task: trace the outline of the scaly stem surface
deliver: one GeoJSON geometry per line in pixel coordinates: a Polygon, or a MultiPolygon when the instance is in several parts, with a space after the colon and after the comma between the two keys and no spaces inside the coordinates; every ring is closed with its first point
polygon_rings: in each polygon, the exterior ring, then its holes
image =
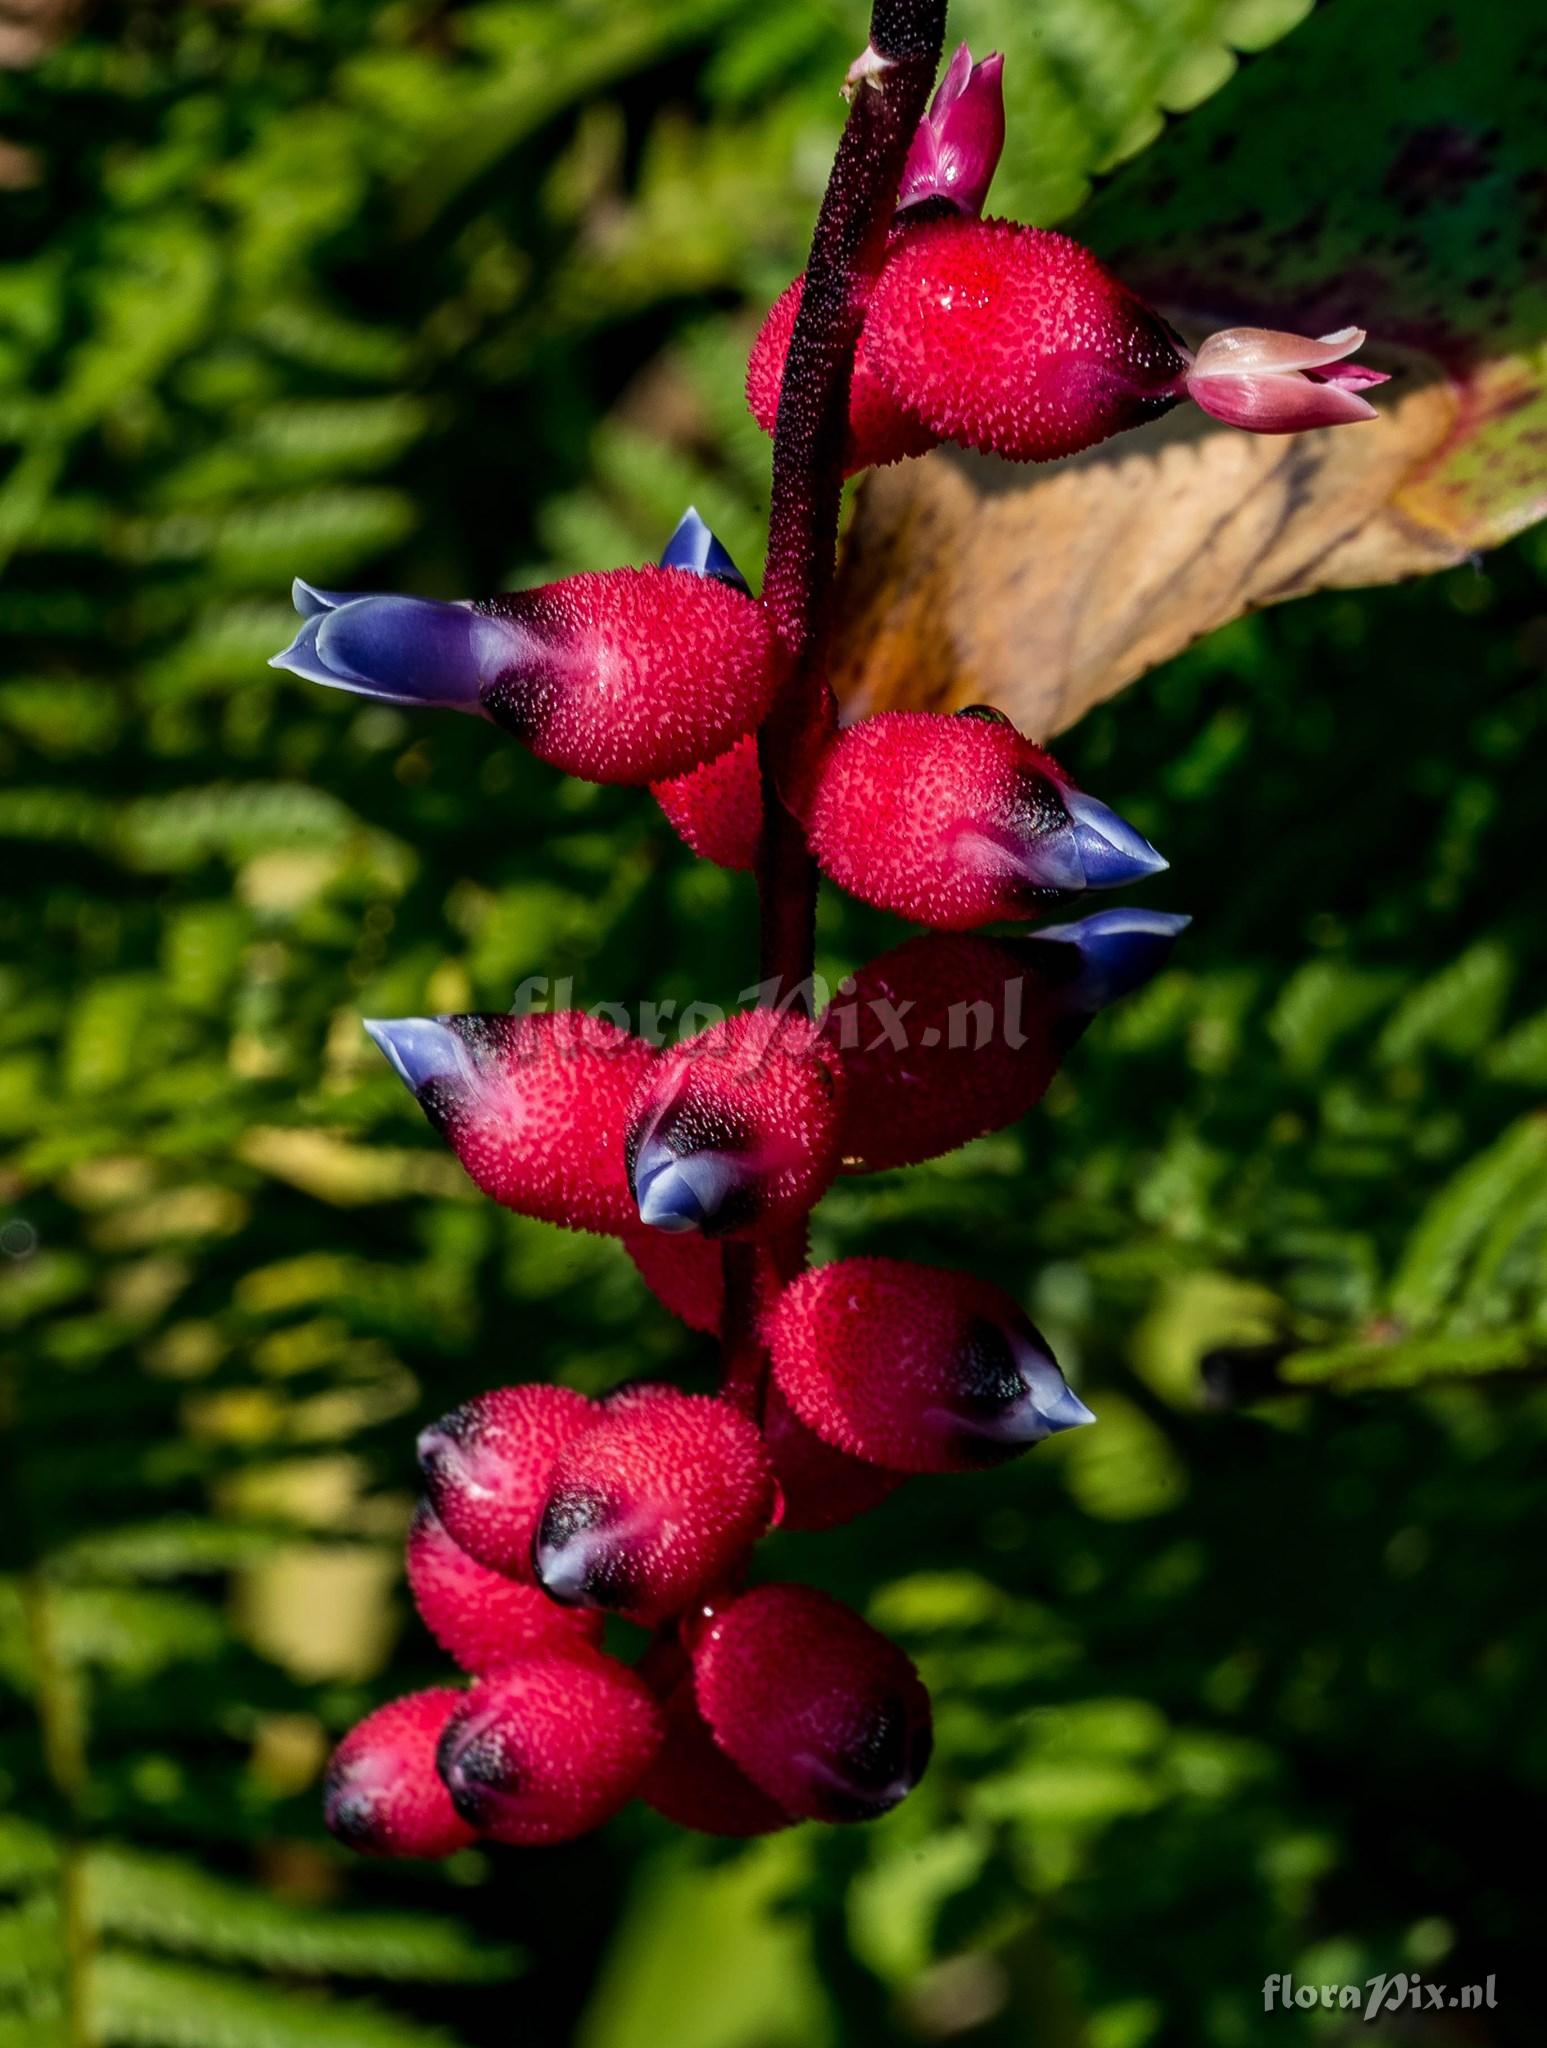
{"type": "MultiPolygon", "coordinates": [[[[869,42],[814,233],[782,384],[774,439],[769,542],[762,596],[788,652],[788,671],[778,699],[758,738],[764,828],[757,867],[761,917],[760,979],[764,1004],[813,1008],[816,872],[801,826],[780,795],[795,789],[826,726],[826,687],[822,659],[835,566],[850,388],[862,306],[883,258],[907,151],[926,106],[944,43],[946,0],[874,0],[869,42]]],[[[758,1412],[766,1369],[755,1333],[759,1270],[754,1246],[727,1246],[724,1253],[724,1373],[726,1394],[758,1412]]],[[[771,1262],[782,1280],[805,1264],[804,1227],[774,1243],[771,1262]]]]}

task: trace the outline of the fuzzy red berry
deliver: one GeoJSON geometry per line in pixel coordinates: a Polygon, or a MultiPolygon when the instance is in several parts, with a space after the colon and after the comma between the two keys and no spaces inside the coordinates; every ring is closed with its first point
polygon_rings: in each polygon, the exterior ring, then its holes
{"type": "Polygon", "coordinates": [[[829,1045],[804,1016],[759,1010],[733,1016],[660,1057],[632,1101],[627,1121],[625,1156],[641,1222],[668,1232],[700,1231],[708,1237],[762,1238],[805,1215],[836,1175],[840,1077],[829,1045]]]}
{"type": "MultiPolygon", "coordinates": [[[[864,329],[860,330],[850,390],[848,431],[843,460],[846,475],[869,466],[884,465],[927,452],[940,437],[899,405],[869,369],[864,329]]],[[[771,308],[753,344],[748,364],[747,393],[749,408],[766,434],[773,435],[788,351],[806,282],[803,274],[792,281],[771,308]]],[[[893,244],[902,238],[904,230],[894,230],[893,244]]]]}
{"type": "Polygon", "coordinates": [[[841,1146],[846,1173],[894,1168],[929,1159],[1020,1118],[1040,1099],[1059,1064],[1099,1009],[1145,983],[1167,960],[1186,917],[1140,909],[1105,910],[1068,925],[1044,927],[1017,941],[944,933],[916,937],[859,970],[824,1014],[821,1028],[841,1055],[845,1080],[841,1146]]]}
{"type": "Polygon", "coordinates": [[[787,1288],[764,1318],[764,1333],[780,1389],[801,1421],[838,1448],[901,1472],[941,1472],[1000,1464],[1056,1431],[1094,1420],[1068,1386],[1039,1334],[1009,1295],[976,1277],[880,1258],[855,1258],[803,1273],[787,1288]]]}
{"type": "Polygon", "coordinates": [[[456,1545],[429,1503],[421,1503],[411,1524],[406,1550],[408,1581],[417,1611],[438,1644],[465,1670],[477,1675],[492,1672],[532,1649],[571,1640],[600,1641],[603,1617],[560,1607],[534,1585],[519,1582],[483,1566],[456,1545]]]}
{"type": "Polygon", "coordinates": [[[782,1505],[777,1525],[785,1532],[817,1532],[845,1524],[877,1506],[903,1483],[904,1474],[862,1460],[832,1446],[799,1420],[775,1383],[767,1388],[763,1419],[764,1437],[773,1463],[782,1505]]]}
{"type": "Polygon", "coordinates": [[[864,901],[941,930],[965,930],[998,919],[1024,919],[1055,899],[1085,890],[1119,886],[1167,866],[1154,849],[1110,809],[1074,786],[1050,756],[1027,740],[1002,715],[890,712],[864,721],[843,731],[826,756],[807,820],[812,849],[828,876],[864,901]]]}
{"type": "Polygon", "coordinates": [[[437,1748],[447,1723],[467,1695],[448,1686],[414,1693],[383,1705],[349,1731],[332,1754],[323,1780],[324,1822],[340,1843],[359,1852],[381,1856],[444,1857],[476,1840],[475,1830],[456,1812],[435,1767],[437,1748]]]}
{"type": "Polygon", "coordinates": [[[445,1727],[438,1749],[438,1769],[458,1814],[480,1834],[509,1845],[542,1845],[573,1839],[612,1817],[635,1791],[662,1741],[662,1714],[647,1685],[627,1666],[583,1645],[534,1652],[466,1693],[445,1727]]]}
{"type": "Polygon", "coordinates": [[[396,702],[445,706],[484,715],[515,735],[541,758],[570,773],[597,782],[639,784],[677,775],[722,752],[761,721],[776,690],[783,661],[777,637],[759,603],[720,577],[655,566],[587,573],[469,605],[398,596],[321,592],[298,580],[294,595],[304,621],[294,641],[273,663],[319,683],[396,702]]]}
{"type": "Polygon", "coordinates": [[[671,780],[652,783],[652,793],[678,836],[700,857],[730,870],[751,871],[755,865],[762,825],[762,805],[756,739],[751,734],[723,754],[671,780]]]}
{"type": "Polygon", "coordinates": [[[538,1581],[555,1600],[612,1610],[640,1622],[655,1622],[680,1612],[725,1578],[769,1525],[777,1498],[771,1461],[757,1429],[745,1415],[720,1399],[658,1387],[608,1405],[600,1421],[564,1446],[555,1462],[534,1540],[533,1559],[538,1581]]]}
{"type": "Polygon", "coordinates": [[[662,1305],[697,1332],[718,1334],[723,1316],[723,1262],[721,1249],[716,1243],[695,1233],[671,1234],[638,1226],[622,1240],[643,1280],[662,1305]]]}
{"type": "Polygon", "coordinates": [[[692,1647],[696,1694],[702,1714],[720,1748],[776,1803],[795,1815],[834,1822],[870,1819],[895,1806],[917,1782],[928,1761],[932,1737],[929,1698],[911,1662],[900,1649],[840,1602],[803,1585],[768,1585],[744,1593],[714,1616],[692,1647]]]}
{"type": "Polygon", "coordinates": [[[493,1571],[532,1583],[531,1543],[556,1458],[566,1443],[601,1417],[600,1406],[574,1390],[542,1383],[494,1389],[455,1409],[420,1434],[418,1457],[433,1508],[453,1541],[479,1563],[493,1571]]]}
{"type": "Polygon", "coordinates": [[[607,1234],[638,1226],[625,1172],[622,1136],[625,1109],[657,1056],[646,1042],[580,1010],[522,1016],[494,1014],[366,1022],[369,1032],[476,1185],[504,1206],[546,1221],[607,1234]]]}
{"type": "Polygon", "coordinates": [[[1020,461],[1066,456],[1164,412],[1185,396],[1186,352],[1166,324],[1114,278],[1091,253],[1065,235],[998,220],[956,218],[926,222],[895,242],[870,297],[865,324],[866,361],[896,406],[940,438],[1020,461]]]}
{"type": "Polygon", "coordinates": [[[639,1668],[662,1704],[665,1731],[661,1747],[638,1789],[640,1798],[674,1824],[716,1836],[748,1838],[776,1831],[790,1825],[793,1818],[764,1793],[719,1749],[699,1711],[689,1658],[673,1643],[663,1643],[646,1655],[639,1668]]]}

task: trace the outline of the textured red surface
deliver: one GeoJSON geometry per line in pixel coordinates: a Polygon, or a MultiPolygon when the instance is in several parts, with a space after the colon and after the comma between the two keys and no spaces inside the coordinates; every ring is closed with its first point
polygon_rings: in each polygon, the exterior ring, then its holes
{"type": "Polygon", "coordinates": [[[534,1585],[517,1582],[478,1563],[455,1543],[429,1503],[421,1503],[411,1525],[406,1548],[407,1576],[414,1603],[424,1623],[441,1647],[465,1670],[475,1674],[491,1673],[527,1651],[550,1644],[578,1640],[599,1643],[603,1624],[601,1615],[560,1607],[534,1585]]]}
{"type": "Polygon", "coordinates": [[[553,1546],[583,1581],[574,1597],[648,1623],[679,1613],[724,1579],[768,1526],[776,1502],[772,1464],[755,1424],[725,1401],[661,1386],[633,1394],[627,1388],[594,1425],[567,1443],[554,1462],[538,1537],[540,1558],[553,1546]]]}
{"type": "Polygon", "coordinates": [[[624,1237],[625,1247],[645,1282],[657,1299],[691,1328],[707,1334],[718,1334],[723,1311],[723,1264],[720,1246],[693,1233],[674,1236],[639,1226],[636,1218],[635,1229],[624,1237]]]}
{"type": "Polygon", "coordinates": [[[1027,1448],[1025,1441],[1005,1441],[974,1427],[974,1387],[981,1387],[986,1338],[989,1371],[1007,1372],[1013,1363],[990,1333],[999,1332],[1044,1350],[1033,1327],[1010,1296],[974,1276],[883,1258],[856,1258],[808,1271],[791,1282],[765,1318],[764,1329],[780,1391],[803,1422],[835,1447],[904,1473],[971,1470],[1003,1461],[1027,1448]]]}
{"type": "Polygon", "coordinates": [[[459,1812],[481,1835],[518,1846],[566,1841],[603,1823],[630,1798],[660,1745],[663,1716],[650,1690],[630,1668],[579,1644],[572,1649],[539,1651],[475,1686],[446,1725],[439,1749],[439,1768],[459,1812]]]}
{"type": "Polygon", "coordinates": [[[750,734],[720,756],[676,778],[652,784],[652,793],[674,830],[695,854],[727,869],[751,871],[755,863],[762,821],[762,808],[756,739],[750,734]]]}
{"type": "MultiPolygon", "coordinates": [[[[851,474],[865,467],[885,464],[923,453],[936,444],[939,436],[900,407],[869,368],[865,332],[861,330],[850,391],[849,427],[844,459],[845,474],[851,474]]],[[[804,288],[804,274],[791,282],[770,310],[750,352],[746,395],[753,415],[766,433],[773,433],[789,345],[804,288]]],[[[903,239],[903,230],[894,232],[893,244],[903,239]]]]}
{"type": "Polygon", "coordinates": [[[478,1015],[445,1019],[469,1050],[468,1070],[454,1079],[435,1079],[418,1097],[476,1185],[505,1207],[543,1220],[607,1234],[638,1224],[624,1169],[623,1126],[627,1104],[656,1057],[646,1042],[579,1010],[526,1016],[478,1015]]]}
{"type": "Polygon", "coordinates": [[[722,752],[759,723],[772,699],[780,669],[779,643],[759,603],[722,582],[679,569],[648,567],[583,573],[555,583],[483,602],[477,609],[512,622],[531,642],[521,661],[482,693],[485,709],[543,759],[573,775],[598,782],[640,784],[677,775],[722,752]]]}
{"type": "Polygon", "coordinates": [[[897,240],[871,296],[863,334],[867,368],[902,414],[921,421],[936,436],[1015,460],[1043,460],[1075,453],[1165,411],[1181,397],[1185,359],[1165,324],[1112,276],[1090,252],[1064,235],[1003,221],[955,219],[933,221],[897,240]]]}
{"type": "Polygon", "coordinates": [[[870,1818],[897,1803],[920,1777],[930,1754],[931,1722],[928,1696],[911,1662],[900,1649],[845,1606],[812,1588],[792,1585],[760,1586],[734,1600],[704,1628],[693,1648],[696,1695],[702,1713],[720,1747],[769,1797],[793,1814],[836,1822],[870,1818]]]}
{"type": "Polygon", "coordinates": [[[442,1857],[473,1842],[476,1832],[457,1815],[435,1768],[436,1749],[447,1721],[467,1697],[458,1689],[447,1687],[418,1692],[385,1704],[352,1728],[333,1752],[324,1777],[324,1814],[327,1826],[347,1846],[359,1852],[385,1856],[442,1857]]]}
{"type": "Polygon", "coordinates": [[[673,1823],[716,1836],[745,1838],[776,1831],[790,1824],[792,1817],[757,1787],[716,1744],[698,1709],[693,1680],[686,1658],[671,1645],[669,1657],[649,1656],[641,1670],[663,1703],[664,1735],[662,1745],[640,1785],[639,1797],[673,1823]]]}
{"type": "Polygon", "coordinates": [[[1015,863],[1026,855],[1034,862],[1040,842],[1068,831],[1058,792],[1066,780],[1051,759],[1004,720],[890,711],[844,730],[826,757],[807,822],[812,849],[827,875],[862,900],[938,930],[965,930],[997,919],[1026,918],[1051,899],[1051,892],[1031,882],[1015,863]]]}
{"type": "Polygon", "coordinates": [[[866,1462],[832,1446],[799,1420],[775,1383],[766,1392],[763,1421],[765,1441],[772,1459],[783,1505],[777,1526],[788,1532],[814,1532],[840,1526],[873,1509],[903,1483],[904,1474],[866,1462]]]}
{"type": "Polygon", "coordinates": [[[555,1458],[568,1438],[593,1423],[601,1413],[597,1405],[578,1392],[546,1383],[497,1388],[468,1402],[425,1431],[420,1438],[420,1459],[431,1503],[454,1543],[491,1570],[532,1583],[531,1542],[555,1458]]]}
{"type": "Polygon", "coordinates": [[[899,1167],[930,1159],[1019,1119],[1039,1100],[1082,1023],[1059,1006],[1053,984],[1028,961],[1033,948],[964,934],[935,933],[913,939],[861,968],[822,1019],[824,1033],[840,1053],[845,1078],[840,1146],[846,1173],[899,1167]]]}
{"type": "Polygon", "coordinates": [[[737,1014],[660,1056],[635,1096],[628,1115],[626,1145],[632,1152],[653,1132],[680,1156],[699,1151],[723,1152],[733,1159],[738,1182],[736,1201],[704,1234],[717,1237],[764,1238],[808,1212],[837,1172],[840,1075],[828,1045],[802,1016],[758,1010],[737,1014]]]}

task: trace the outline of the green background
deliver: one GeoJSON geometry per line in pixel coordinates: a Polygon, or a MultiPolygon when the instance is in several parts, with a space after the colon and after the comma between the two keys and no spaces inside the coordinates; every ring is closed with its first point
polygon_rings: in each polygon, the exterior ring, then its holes
{"type": "MultiPolygon", "coordinates": [[[[220,8],[98,6],[8,79],[1,130],[8,260],[0,277],[1,625],[0,1402],[0,2048],[493,2048],[770,2048],[922,2042],[1193,2048],[1366,2037],[1346,2016],[1261,2015],[1267,1974],[1334,1983],[1405,1968],[1454,1986],[1496,1975],[1497,2011],[1412,2021],[1419,2042],[1534,2042],[1540,1839],[1547,1808],[1544,1443],[1547,1001],[1540,839],[1547,616],[1538,539],[1419,586],[1320,598],[1236,624],[1083,723],[1061,747],[1069,768],[1159,842],[1173,866],[1147,899],[1196,917],[1170,973],[1091,1030],[1029,1125],[917,1172],[845,1184],[818,1212],[817,1255],[870,1249],[982,1270],[1024,1299],[1102,1419],[992,1478],[918,1481],[847,1532],[773,1540],[766,1567],[840,1592],[907,1644],[936,1693],[938,1756],[920,1791],[883,1824],[730,1846],[677,1835],[641,1809],[573,1848],[395,1868],[355,1864],[321,1834],[316,1779],[329,1742],[368,1706],[442,1671],[399,1580],[416,1427],[486,1384],[554,1376],[592,1390],[646,1371],[709,1384],[708,1352],[653,1304],[616,1246],[527,1223],[476,1199],[359,1030],[358,1017],[505,1006],[527,974],[574,975],[578,1000],[731,999],[753,977],[751,883],[692,861],[643,795],[564,783],[470,721],[413,719],[275,675],[289,577],[457,595],[652,555],[691,499],[750,568],[760,560],[769,451],[742,407],[741,368],[759,310],[798,266],[842,112],[834,84],[864,35],[853,0],[605,0],[459,6],[246,0],[220,8]]],[[[952,32],[1007,51],[1011,137],[994,204],[1040,222],[1066,217],[1092,174],[1133,151],[1306,13],[1290,0],[960,0],[952,32]]],[[[819,962],[831,978],[897,936],[882,918],[827,896],[819,962]]]]}

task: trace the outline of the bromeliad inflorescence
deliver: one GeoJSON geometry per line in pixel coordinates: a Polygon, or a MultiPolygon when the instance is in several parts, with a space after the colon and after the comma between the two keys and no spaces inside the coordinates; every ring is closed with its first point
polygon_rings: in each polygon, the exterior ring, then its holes
{"type": "Polygon", "coordinates": [[[1068,237],[979,216],[1005,135],[1000,60],[958,51],[926,111],[944,32],[944,0],[879,0],[809,265],[770,312],[750,356],[749,403],[775,440],[771,538],[761,601],[691,510],[654,566],[603,571],[472,604],[294,588],[303,625],[276,665],[333,688],[483,716],[571,775],[650,787],[677,832],[702,856],[758,874],[763,1004],[666,1051],[579,1011],[372,1021],[366,1027],[480,1189],[520,1214],[617,1237],[663,1303],[723,1346],[719,1396],[635,1383],[598,1400],[552,1385],[502,1386],[450,1413],[419,1439],[426,1492],[408,1541],[408,1581],[427,1628],[472,1681],[390,1702],[345,1736],[327,1772],[326,1820],[343,1842],[371,1853],[442,1855],[475,1840],[559,1842],[597,1825],[635,1795],[685,1826],[734,1835],[884,1813],[915,1785],[931,1750],[929,1697],[904,1653],[843,1605],[805,1586],[745,1583],[750,1552],[770,1527],[823,1529],[868,1511],[914,1474],[986,1468],[1093,1418],[1016,1302],[986,1281],[874,1256],[807,1269],[807,1216],[834,1179],[928,1160],[1029,1111],[1093,1016],[1161,968],[1187,919],[1121,906],[1006,938],[977,931],[1144,879],[1166,865],[1146,840],[999,714],[886,713],[841,730],[821,665],[842,475],[951,441],[1017,461],[1066,456],[1189,400],[1229,424],[1276,433],[1371,418],[1356,329],[1315,340],[1247,328],[1216,333],[1193,354],[1164,321],[1068,237]],[[818,868],[852,894],[930,929],[868,965],[815,1015],[811,925],[818,868]],[[607,1613],[652,1632],[632,1667],[600,1647],[607,1613]]]}

